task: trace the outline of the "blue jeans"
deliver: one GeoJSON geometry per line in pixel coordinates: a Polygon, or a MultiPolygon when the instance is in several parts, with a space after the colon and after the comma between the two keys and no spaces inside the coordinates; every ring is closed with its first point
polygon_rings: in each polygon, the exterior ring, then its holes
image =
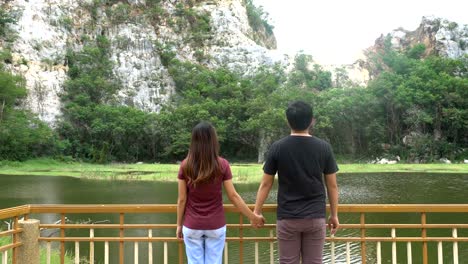
{"type": "Polygon", "coordinates": [[[196,230],[188,228],[184,226],[182,230],[188,262],[188,264],[222,264],[222,255],[224,247],[226,235],[226,226],[213,230],[196,230]]]}

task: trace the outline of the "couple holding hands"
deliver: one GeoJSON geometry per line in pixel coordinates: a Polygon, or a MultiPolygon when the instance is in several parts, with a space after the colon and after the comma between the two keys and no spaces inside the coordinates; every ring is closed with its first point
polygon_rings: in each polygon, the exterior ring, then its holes
{"type": "Polygon", "coordinates": [[[289,136],[283,138],[271,145],[263,168],[264,174],[257,195],[254,211],[251,211],[237,192],[232,182],[232,175],[228,161],[219,156],[219,145],[215,129],[210,123],[202,122],[194,127],[187,157],[181,164],[178,177],[177,237],[184,240],[188,264],[221,264],[226,235],[226,223],[222,199],[222,188],[224,188],[228,198],[250,221],[253,226],[260,227],[266,222],[262,214],[262,207],[273,185],[275,175],[278,174],[277,217],[277,234],[279,250],[279,260],[281,264],[312,264],[321,263],[327,223],[331,233],[335,233],[339,225],[337,212],[338,198],[338,190],[336,176],[338,169],[330,144],[310,134],[309,130],[314,123],[312,107],[305,102],[296,101],[289,104],[286,115],[291,132],[289,136]],[[326,218],[326,199],[327,195],[330,203],[330,214],[327,222],[326,218]]]}

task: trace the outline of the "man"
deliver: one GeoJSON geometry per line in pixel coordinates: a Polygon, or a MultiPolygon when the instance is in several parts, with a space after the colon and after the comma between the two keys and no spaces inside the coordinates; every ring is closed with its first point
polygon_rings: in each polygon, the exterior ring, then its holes
{"type": "Polygon", "coordinates": [[[336,233],[339,223],[337,212],[338,198],[338,189],[336,179],[336,173],[338,169],[330,144],[310,134],[309,129],[314,123],[312,107],[306,103],[299,100],[290,104],[285,112],[291,131],[290,135],[272,144],[263,168],[264,174],[257,195],[254,213],[261,215],[263,205],[270,191],[274,181],[274,175],[278,173],[278,185],[277,234],[279,246],[280,264],[300,264],[312,264],[321,263],[326,231],[326,198],[323,180],[324,178],[330,205],[330,215],[328,221],[328,225],[332,234],[336,233]]]}

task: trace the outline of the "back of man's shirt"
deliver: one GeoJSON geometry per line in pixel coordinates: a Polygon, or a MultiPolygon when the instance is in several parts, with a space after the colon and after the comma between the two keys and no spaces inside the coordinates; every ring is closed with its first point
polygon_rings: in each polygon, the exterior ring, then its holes
{"type": "Polygon", "coordinates": [[[322,174],[331,174],[336,173],[338,169],[330,144],[316,137],[310,136],[288,136],[274,143],[270,148],[266,162],[263,169],[266,174],[273,175],[278,174],[279,185],[278,190],[278,202],[277,219],[283,219],[325,218],[326,197],[322,174]]]}

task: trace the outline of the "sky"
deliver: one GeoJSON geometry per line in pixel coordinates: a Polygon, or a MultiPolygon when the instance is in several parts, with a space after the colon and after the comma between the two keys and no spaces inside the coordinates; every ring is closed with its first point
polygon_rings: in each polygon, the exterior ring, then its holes
{"type": "Polygon", "coordinates": [[[386,34],[400,27],[409,30],[415,30],[419,25],[423,16],[434,16],[439,17],[462,24],[468,24],[468,1],[464,0],[383,0],[253,0],[257,6],[263,6],[274,27],[274,31],[278,45],[278,50],[289,54],[293,54],[301,50],[310,55],[321,64],[345,64],[352,63],[356,60],[363,49],[373,45],[375,40],[382,34],[386,34]]]}

